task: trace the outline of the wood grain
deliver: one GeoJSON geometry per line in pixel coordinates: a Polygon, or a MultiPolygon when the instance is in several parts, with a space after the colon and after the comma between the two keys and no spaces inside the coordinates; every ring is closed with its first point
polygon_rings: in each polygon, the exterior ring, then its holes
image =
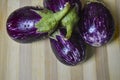
{"type": "Polygon", "coordinates": [[[120,0],[104,0],[105,3],[112,13],[112,14],[114,17],[116,25],[116,30],[114,38],[110,43],[105,46],[98,48],[91,48],[89,47],[87,52],[88,56],[88,57],[87,61],[77,66],[73,67],[66,66],[59,62],[54,55],[51,49],[50,44],[48,39],[44,41],[40,41],[32,43],[26,44],[20,44],[10,39],[11,38],[7,35],[6,28],[6,21],[9,14],[19,7],[28,6],[33,5],[31,6],[41,5],[42,7],[42,0],[0,0],[0,80],[120,80],[120,33],[120,4],[119,6],[120,0]]]}

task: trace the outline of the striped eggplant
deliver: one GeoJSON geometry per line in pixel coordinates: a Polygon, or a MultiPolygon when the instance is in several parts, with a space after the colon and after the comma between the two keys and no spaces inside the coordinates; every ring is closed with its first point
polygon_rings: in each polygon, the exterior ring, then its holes
{"type": "Polygon", "coordinates": [[[55,12],[57,12],[63,9],[64,8],[66,3],[67,3],[68,1],[71,6],[72,9],[76,4],[79,8],[81,8],[81,4],[80,0],[44,0],[43,3],[44,7],[55,12]]]}
{"type": "Polygon", "coordinates": [[[96,47],[98,47],[103,45],[109,42],[111,39],[114,33],[115,28],[114,25],[114,21],[112,16],[110,12],[106,7],[104,3],[96,1],[92,2],[88,2],[84,7],[82,11],[82,17],[80,22],[78,23],[80,23],[79,30],[80,34],[85,42],[90,45],[96,47]]]}
{"type": "Polygon", "coordinates": [[[7,26],[7,31],[10,37],[14,40],[18,42],[24,43],[31,42],[37,39],[42,38],[48,35],[48,33],[45,33],[37,32],[37,28],[35,27],[35,23],[36,23],[41,20],[41,16],[33,11],[34,10],[38,11],[42,9],[39,8],[30,6],[25,6],[27,7],[23,7],[16,10],[12,13],[11,14],[8,18],[6,26],[7,26]]]}
{"type": "Polygon", "coordinates": [[[65,38],[66,33],[66,29],[62,28],[59,29],[54,33],[50,36],[50,41],[52,49],[55,55],[59,61],[66,65],[73,66],[74,66],[84,61],[86,57],[86,52],[85,54],[86,48],[86,47],[82,39],[78,33],[74,31],[72,34],[71,38],[69,40],[65,38]]]}

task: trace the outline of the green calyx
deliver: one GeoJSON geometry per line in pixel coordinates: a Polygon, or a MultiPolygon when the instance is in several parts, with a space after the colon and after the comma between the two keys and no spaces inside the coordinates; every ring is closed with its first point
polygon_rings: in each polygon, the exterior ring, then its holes
{"type": "Polygon", "coordinates": [[[64,9],[58,12],[54,13],[51,11],[47,9],[45,9],[41,11],[36,11],[42,18],[39,22],[35,24],[35,28],[36,27],[38,32],[48,32],[49,34],[53,32],[57,27],[60,21],[62,25],[67,31],[65,38],[68,39],[71,37],[73,29],[77,23],[78,23],[79,19],[78,13],[77,6],[73,7],[70,11],[70,5],[71,4],[67,3],[64,9]]]}
{"type": "Polygon", "coordinates": [[[54,13],[51,11],[46,9],[41,11],[37,11],[37,13],[43,18],[37,23],[35,24],[37,25],[35,25],[37,29],[38,32],[46,32],[50,33],[51,32],[55,29],[56,29],[56,28],[60,21],[68,12],[70,8],[70,4],[68,3],[67,3],[64,9],[58,12],[54,13]]]}
{"type": "Polygon", "coordinates": [[[77,9],[76,5],[75,7],[71,9],[67,15],[62,19],[61,24],[65,27],[67,31],[66,38],[69,39],[71,37],[73,29],[77,23],[78,23],[79,19],[78,13],[76,9],[77,9]]]}

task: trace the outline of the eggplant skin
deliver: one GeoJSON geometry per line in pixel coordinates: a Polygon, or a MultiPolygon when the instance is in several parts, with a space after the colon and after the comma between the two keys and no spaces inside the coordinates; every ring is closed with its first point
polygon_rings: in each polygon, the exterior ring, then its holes
{"type": "Polygon", "coordinates": [[[37,32],[37,28],[35,26],[35,22],[36,24],[39,20],[40,22],[41,16],[36,13],[35,10],[38,11],[43,10],[37,7],[27,6],[24,7],[20,8],[11,13],[7,20],[6,26],[7,28],[7,32],[12,39],[18,42],[23,43],[27,43],[35,41],[39,39],[42,39],[48,35],[48,33],[43,33],[37,32]]]}
{"type": "Polygon", "coordinates": [[[99,47],[109,42],[111,39],[113,35],[115,30],[113,17],[112,16],[109,10],[101,3],[96,2],[92,2],[90,3],[85,5],[85,6],[82,11],[82,14],[80,23],[79,30],[80,34],[85,42],[90,45],[95,47],[99,47]]]}
{"type": "Polygon", "coordinates": [[[50,41],[52,49],[55,55],[60,62],[66,65],[73,66],[74,66],[80,63],[81,62],[83,62],[85,60],[86,56],[85,52],[86,48],[86,47],[82,39],[78,33],[73,32],[73,33],[70,39],[68,40],[65,39],[66,31],[65,29],[57,29],[60,31],[60,35],[56,35],[56,37],[54,38],[50,38],[50,41]]]}
{"type": "Polygon", "coordinates": [[[81,4],[80,0],[44,0],[43,3],[44,7],[48,9],[54,11],[52,12],[57,12],[63,9],[64,8],[66,3],[67,3],[68,1],[71,6],[71,8],[75,6],[76,5],[78,5],[78,9],[81,10],[81,4]]]}

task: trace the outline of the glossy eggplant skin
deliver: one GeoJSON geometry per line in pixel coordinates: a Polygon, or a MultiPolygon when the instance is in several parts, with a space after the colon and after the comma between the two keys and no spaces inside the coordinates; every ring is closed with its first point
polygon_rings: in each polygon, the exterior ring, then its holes
{"type": "Polygon", "coordinates": [[[54,11],[52,12],[56,12],[62,10],[64,8],[66,3],[69,2],[71,6],[71,8],[75,6],[76,5],[80,8],[77,8],[81,10],[81,4],[80,0],[44,0],[43,3],[44,7],[48,9],[54,11]]]}
{"type": "Polygon", "coordinates": [[[83,9],[82,12],[81,20],[80,24],[79,29],[80,34],[85,42],[90,45],[95,47],[99,47],[109,42],[111,39],[114,33],[115,28],[114,25],[114,21],[112,16],[110,12],[102,3],[96,2],[91,2],[87,4],[86,4],[83,9]]]}
{"type": "Polygon", "coordinates": [[[86,47],[82,39],[78,33],[73,32],[73,33],[70,39],[68,40],[65,39],[66,31],[67,30],[60,28],[62,29],[58,29],[58,30],[60,34],[57,35],[53,37],[50,37],[50,41],[52,49],[55,55],[59,61],[66,65],[73,66],[78,65],[76,64],[80,64],[79,63],[84,61],[86,57],[86,52],[85,54],[86,47]]]}
{"type": "Polygon", "coordinates": [[[48,35],[48,33],[43,33],[37,32],[37,28],[35,27],[35,23],[36,23],[41,20],[41,16],[36,13],[35,11],[39,11],[42,9],[35,7],[30,6],[27,6],[20,8],[11,13],[7,20],[6,27],[7,27],[7,31],[10,37],[14,40],[21,43],[27,43],[35,41],[39,39],[42,39],[48,35]]]}

